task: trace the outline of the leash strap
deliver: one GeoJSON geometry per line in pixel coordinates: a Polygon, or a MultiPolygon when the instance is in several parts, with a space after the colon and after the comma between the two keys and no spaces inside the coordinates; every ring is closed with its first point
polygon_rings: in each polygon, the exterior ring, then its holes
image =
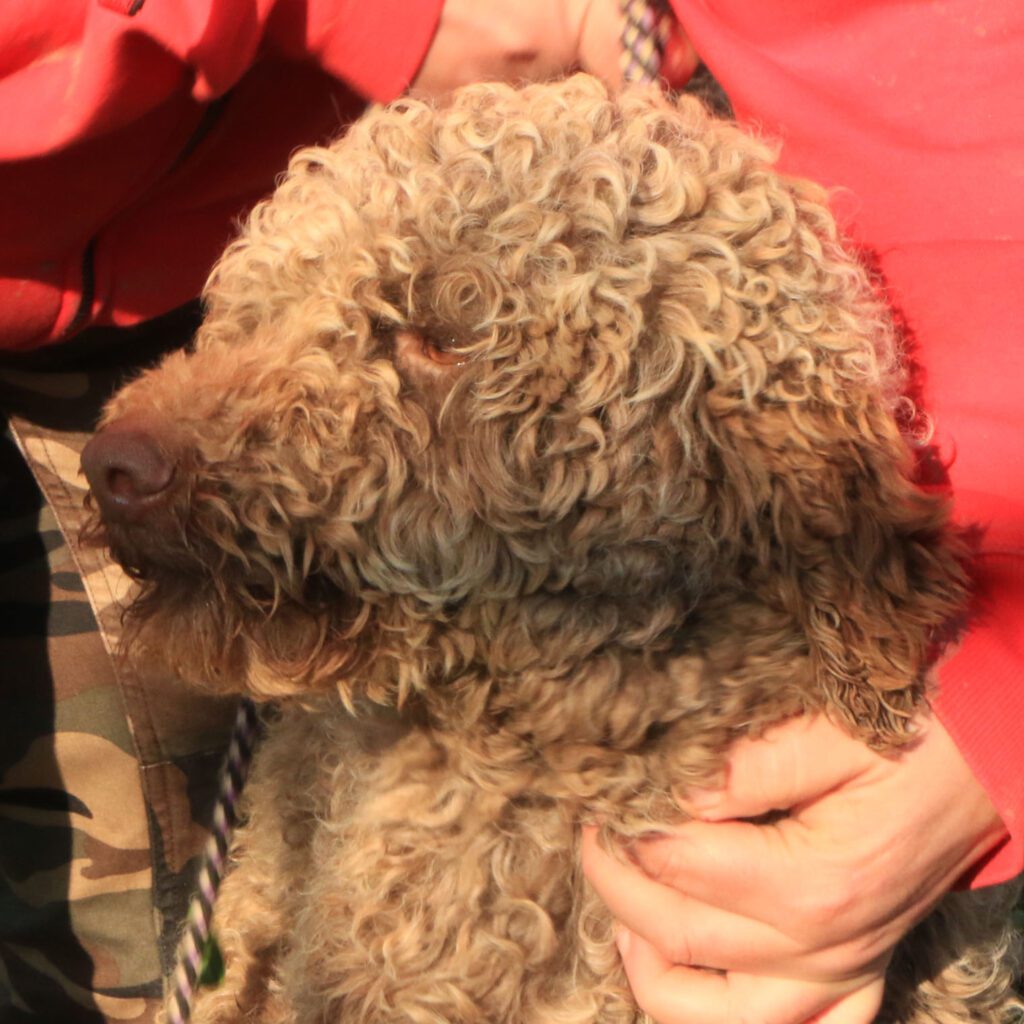
{"type": "Polygon", "coordinates": [[[186,1024],[190,1017],[198,985],[205,982],[204,967],[220,964],[219,952],[209,930],[218,887],[223,877],[232,833],[237,820],[237,805],[250,766],[253,748],[259,732],[259,719],[255,704],[244,698],[239,705],[225,762],[221,772],[218,797],[214,810],[211,833],[205,848],[196,891],[191,901],[184,933],[178,947],[177,965],[173,977],[171,993],[166,1006],[169,1024],[186,1024]]]}
{"type": "Polygon", "coordinates": [[[666,0],[622,0],[621,5],[626,20],[621,37],[622,48],[620,63],[624,82],[652,83],[658,80],[665,48],[671,29],[674,17],[666,0]]]}

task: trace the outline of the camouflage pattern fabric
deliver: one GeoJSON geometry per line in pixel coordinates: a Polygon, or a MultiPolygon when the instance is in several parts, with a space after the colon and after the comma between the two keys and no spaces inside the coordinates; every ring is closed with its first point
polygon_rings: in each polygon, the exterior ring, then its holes
{"type": "Polygon", "coordinates": [[[0,1019],[3,1023],[94,1024],[151,1022],[162,999],[161,978],[169,972],[203,843],[234,708],[230,702],[202,698],[151,672],[140,678],[115,656],[122,604],[130,592],[129,580],[98,551],[79,546],[85,487],[78,460],[104,400],[127,370],[189,337],[196,315],[193,308],[130,331],[94,331],[57,356],[0,362],[0,405],[7,417],[0,438],[0,1019]]]}

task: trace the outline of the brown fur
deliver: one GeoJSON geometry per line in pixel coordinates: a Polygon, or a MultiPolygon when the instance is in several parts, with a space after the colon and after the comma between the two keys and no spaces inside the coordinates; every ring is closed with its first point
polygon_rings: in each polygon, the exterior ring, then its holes
{"type": "MultiPolygon", "coordinates": [[[[260,755],[215,924],[228,960],[227,983],[201,1000],[197,1022],[429,1022],[637,1022],[603,909],[585,887],[576,857],[579,824],[601,820],[607,832],[634,836],[680,816],[672,795],[713,776],[730,741],[795,713],[820,709],[881,750],[909,742],[931,662],[964,603],[963,549],[942,502],[908,483],[912,450],[899,426],[902,382],[890,323],[858,265],[841,246],[820,189],[776,174],[769,149],[685,99],[676,105],[642,89],[612,99],[593,79],[519,89],[489,84],[464,89],[445,110],[406,100],[372,113],[332,147],[300,151],[274,197],[258,208],[209,281],[207,318],[192,353],[174,355],[114,398],[105,422],[143,422],[179,465],[173,502],[144,526],[108,528],[110,546],[142,582],[133,642],[136,653],[158,651],[195,684],[280,701],[282,710],[260,755]]],[[[1013,1003],[1005,914],[983,914],[978,897],[950,900],[906,944],[890,977],[889,1017],[910,1021],[999,1021],[1013,1003]]]]}

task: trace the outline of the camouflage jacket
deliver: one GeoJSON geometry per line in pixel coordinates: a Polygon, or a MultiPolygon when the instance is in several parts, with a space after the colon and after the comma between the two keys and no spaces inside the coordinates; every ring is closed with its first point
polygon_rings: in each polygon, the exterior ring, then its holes
{"type": "MultiPolygon", "coordinates": [[[[97,551],[79,545],[85,489],[78,458],[106,395],[129,366],[118,357],[116,367],[73,369],[9,361],[0,366],[0,404],[8,418],[0,440],[0,957],[0,1020],[7,1024],[31,1021],[66,1024],[152,1021],[162,998],[161,977],[168,972],[206,833],[219,767],[232,717],[232,705],[193,695],[169,679],[140,678],[115,656],[122,604],[130,588],[124,576],[97,551]]],[[[186,337],[191,318],[178,315],[160,321],[133,350],[143,354],[186,337]]]]}

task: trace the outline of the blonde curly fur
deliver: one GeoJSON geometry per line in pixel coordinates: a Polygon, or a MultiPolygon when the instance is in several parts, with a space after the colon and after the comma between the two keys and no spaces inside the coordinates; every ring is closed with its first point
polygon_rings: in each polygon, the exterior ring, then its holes
{"type": "MultiPolygon", "coordinates": [[[[142,584],[130,641],[137,656],[159,654],[197,685],[279,701],[281,711],[259,756],[215,925],[227,955],[228,981],[200,1001],[198,1022],[639,1022],[617,959],[606,913],[584,886],[576,855],[580,823],[602,821],[606,832],[630,837],[679,818],[674,795],[713,776],[730,741],[794,713],[821,710],[882,750],[912,741],[911,714],[926,698],[925,675],[966,601],[965,549],[940,500],[911,485],[912,450],[900,425],[902,376],[890,321],[858,263],[842,248],[821,189],[776,174],[770,149],[686,98],[674,103],[642,88],[613,98],[593,79],[532,86],[473,85],[442,109],[408,99],[370,113],[333,146],[299,151],[274,196],[258,207],[209,280],[206,319],[191,353],[173,355],[112,400],[104,424],[145,423],[178,467],[172,501],[143,524],[107,524],[105,539],[142,584]]],[[[888,1013],[894,1021],[998,1021],[1014,1007],[1005,918],[964,895],[946,903],[907,942],[890,975],[888,1013]]]]}

